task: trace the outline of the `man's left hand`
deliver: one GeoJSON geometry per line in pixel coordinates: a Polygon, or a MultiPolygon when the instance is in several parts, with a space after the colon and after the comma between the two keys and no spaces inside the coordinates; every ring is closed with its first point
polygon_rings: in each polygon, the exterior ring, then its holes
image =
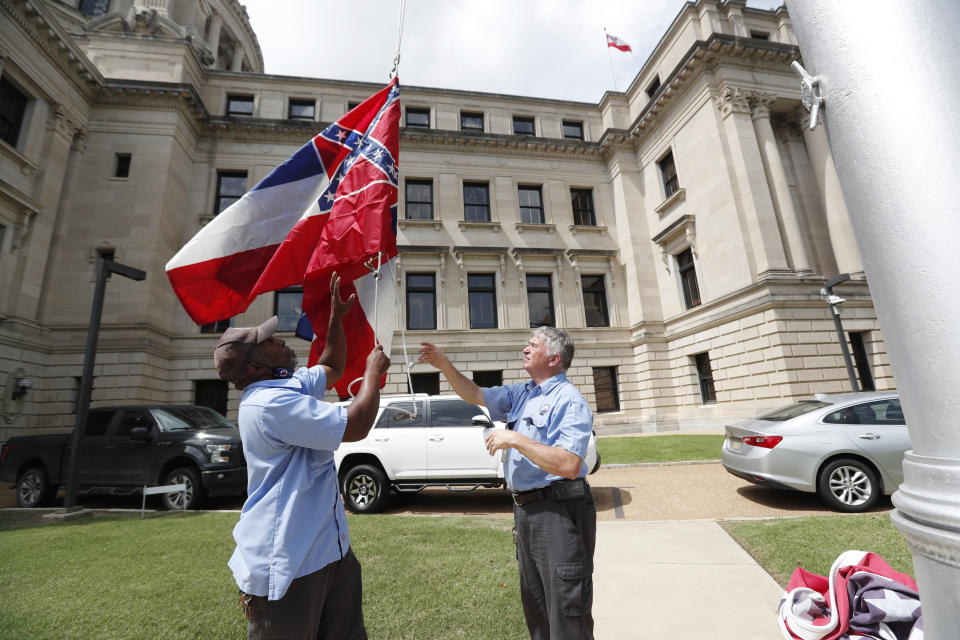
{"type": "Polygon", "coordinates": [[[340,277],[335,271],[331,276],[330,284],[331,304],[331,318],[342,319],[354,304],[356,299],[356,294],[351,294],[349,298],[345,301],[341,299],[339,288],[340,282],[340,277]]]}
{"type": "Polygon", "coordinates": [[[492,456],[497,451],[515,447],[519,436],[516,432],[503,429],[495,429],[487,438],[485,442],[488,453],[492,456]]]}

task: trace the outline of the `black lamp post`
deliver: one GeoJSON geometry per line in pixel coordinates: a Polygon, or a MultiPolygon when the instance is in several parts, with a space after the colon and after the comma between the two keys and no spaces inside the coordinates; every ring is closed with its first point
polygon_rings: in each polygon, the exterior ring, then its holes
{"type": "Polygon", "coordinates": [[[845,334],[843,330],[839,312],[839,305],[846,301],[842,298],[833,294],[832,288],[837,285],[850,280],[850,275],[847,273],[843,273],[827,281],[824,286],[820,291],[821,295],[830,307],[841,348],[851,386],[854,392],[860,392],[860,387],[854,369],[845,334]]]}

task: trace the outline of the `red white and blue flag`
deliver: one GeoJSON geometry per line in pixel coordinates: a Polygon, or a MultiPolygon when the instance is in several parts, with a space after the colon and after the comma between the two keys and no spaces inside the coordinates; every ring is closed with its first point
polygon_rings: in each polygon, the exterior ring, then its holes
{"type": "Polygon", "coordinates": [[[626,42],[615,36],[606,33],[607,46],[612,47],[624,52],[632,52],[631,48],[626,42]]]}
{"type": "Polygon", "coordinates": [[[329,279],[334,270],[341,276],[341,293],[345,298],[356,291],[358,300],[344,319],[348,353],[346,370],[336,386],[342,397],[349,383],[363,374],[367,354],[375,346],[373,326],[377,326],[377,340],[389,351],[394,327],[396,235],[400,112],[397,79],[325,129],[197,233],[166,265],[167,275],[176,294],[192,319],[199,324],[216,322],[242,313],[259,294],[303,284],[303,309],[317,334],[311,349],[309,365],[315,364],[325,341],[329,318],[329,279]],[[378,259],[382,262],[379,286],[367,265],[377,266],[378,259]]]}

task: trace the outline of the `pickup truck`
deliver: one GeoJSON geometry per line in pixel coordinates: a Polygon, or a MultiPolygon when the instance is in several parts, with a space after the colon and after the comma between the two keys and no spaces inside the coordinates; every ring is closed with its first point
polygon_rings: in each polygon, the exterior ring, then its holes
{"type": "MultiPolygon", "coordinates": [[[[481,487],[491,488],[504,487],[503,455],[490,456],[483,442],[493,429],[505,429],[504,422],[491,422],[487,408],[470,404],[454,395],[415,395],[416,411],[410,395],[381,396],[379,412],[373,427],[365,438],[356,442],[343,442],[334,454],[340,488],[347,508],[356,513],[374,513],[385,508],[391,493],[416,493],[427,487],[443,487],[455,491],[467,491],[481,487]]],[[[591,436],[585,463],[590,474],[599,468],[595,437],[591,436]]]]}
{"type": "MultiPolygon", "coordinates": [[[[167,509],[198,508],[206,496],[245,495],[247,477],[239,430],[216,411],[202,406],[136,406],[95,407],[89,411],[77,461],[76,478],[78,493],[103,492],[132,495],[146,486],[186,484],[186,492],[164,494],[163,501],[167,509]]],[[[28,435],[12,437],[0,448],[0,482],[15,483],[17,503],[22,507],[44,507],[52,502],[60,486],[66,484],[72,447],[72,433],[47,435],[28,435]]]]}

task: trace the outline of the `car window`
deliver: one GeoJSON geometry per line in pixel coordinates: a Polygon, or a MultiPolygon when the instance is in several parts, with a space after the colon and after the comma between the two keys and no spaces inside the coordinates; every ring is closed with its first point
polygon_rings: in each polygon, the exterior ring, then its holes
{"type": "Polygon", "coordinates": [[[86,422],[85,436],[104,436],[108,426],[115,412],[113,411],[92,411],[87,415],[86,422]]]}
{"type": "Polygon", "coordinates": [[[824,422],[835,424],[901,425],[905,425],[905,421],[899,399],[885,399],[878,401],[859,404],[844,408],[830,413],[824,418],[824,422]]]}
{"type": "Polygon", "coordinates": [[[413,402],[393,402],[384,407],[380,417],[375,428],[396,428],[423,427],[425,423],[424,415],[426,410],[425,402],[421,401],[417,401],[417,416],[413,419],[408,414],[413,413],[413,402]],[[392,411],[391,407],[397,409],[392,411]]]}
{"type": "Polygon", "coordinates": [[[479,407],[461,400],[430,400],[431,427],[473,427],[472,420],[474,416],[482,415],[483,411],[479,407]]]}
{"type": "Polygon", "coordinates": [[[830,406],[830,403],[811,400],[805,400],[780,407],[769,412],[760,415],[755,419],[773,421],[785,421],[799,416],[824,407],[830,406]]]}
{"type": "Polygon", "coordinates": [[[209,408],[196,406],[188,407],[168,407],[153,410],[154,415],[160,424],[163,431],[171,431],[195,429],[222,428],[237,428],[219,413],[209,408]]]}
{"type": "Polygon", "coordinates": [[[128,436],[134,427],[144,427],[149,431],[152,426],[152,421],[146,411],[140,410],[130,410],[125,411],[120,421],[112,431],[112,435],[119,436],[128,436]]]}

